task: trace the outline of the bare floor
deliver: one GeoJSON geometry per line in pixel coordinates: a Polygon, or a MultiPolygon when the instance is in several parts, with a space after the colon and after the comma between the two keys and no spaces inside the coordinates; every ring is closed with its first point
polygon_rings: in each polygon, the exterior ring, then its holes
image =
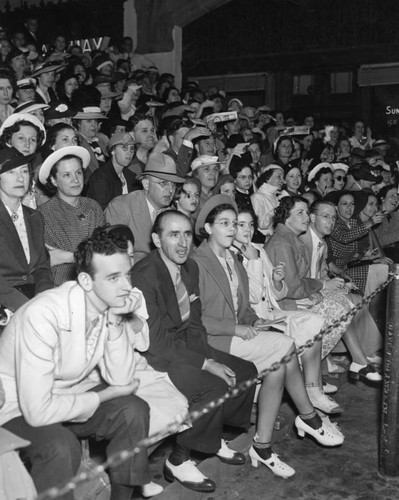
{"type": "MultiPolygon", "coordinates": [[[[200,466],[204,473],[216,480],[219,488],[212,494],[201,494],[189,491],[177,484],[169,485],[162,479],[162,465],[167,451],[167,446],[154,454],[152,466],[155,480],[166,487],[164,493],[158,497],[159,500],[174,499],[192,500],[199,498],[206,500],[255,500],[259,499],[266,500],[292,499],[311,500],[315,499],[326,500],[390,500],[399,499],[399,469],[398,480],[383,480],[378,474],[378,454],[380,399],[380,389],[359,384],[353,385],[347,383],[346,374],[333,381],[341,386],[335,398],[345,408],[345,412],[336,420],[347,438],[342,447],[331,449],[321,447],[309,437],[300,440],[295,434],[292,426],[293,414],[286,404],[281,411],[289,419],[289,424],[280,431],[275,433],[275,441],[274,450],[296,469],[296,474],[293,478],[286,480],[278,478],[262,465],[258,468],[253,468],[249,461],[242,467],[225,466],[215,458],[205,460],[200,466]]],[[[232,447],[245,452],[251,444],[252,434],[238,436],[232,443],[232,447]]]]}

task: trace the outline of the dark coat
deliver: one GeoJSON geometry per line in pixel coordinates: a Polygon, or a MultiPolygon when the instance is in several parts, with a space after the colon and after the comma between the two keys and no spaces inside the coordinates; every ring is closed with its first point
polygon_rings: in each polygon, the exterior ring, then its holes
{"type": "Polygon", "coordinates": [[[171,157],[175,161],[177,170],[177,174],[182,177],[186,176],[190,171],[190,167],[193,154],[193,148],[183,143],[180,148],[178,153],[170,146],[164,153],[171,157]]]}
{"type": "Polygon", "coordinates": [[[53,287],[53,283],[48,252],[45,246],[44,235],[44,222],[42,214],[30,208],[23,206],[23,212],[27,231],[30,253],[30,262],[28,263],[17,231],[4,204],[0,201],[0,304],[14,311],[30,299],[14,287],[26,285],[34,285],[35,294],[53,287]]]}
{"type": "Polygon", "coordinates": [[[148,322],[150,333],[150,344],[147,359],[156,370],[166,370],[171,362],[185,363],[197,368],[201,369],[206,358],[216,359],[214,351],[208,344],[206,331],[201,321],[201,303],[199,298],[198,277],[198,266],[193,260],[189,259],[181,267],[181,276],[190,298],[190,318],[186,323],[182,322],[173,282],[168,269],[160,256],[158,250],[154,250],[146,257],[134,265],[132,272],[132,284],[142,291],[145,298],[149,316],[148,322]]]}
{"type": "MultiPolygon", "coordinates": [[[[99,168],[93,172],[89,179],[86,196],[95,200],[99,203],[102,209],[105,210],[109,202],[116,197],[122,195],[122,183],[114,168],[111,160],[109,160],[99,168]]],[[[123,168],[123,174],[126,180],[128,192],[141,189],[141,183],[136,179],[136,175],[127,168],[123,168]]]]}

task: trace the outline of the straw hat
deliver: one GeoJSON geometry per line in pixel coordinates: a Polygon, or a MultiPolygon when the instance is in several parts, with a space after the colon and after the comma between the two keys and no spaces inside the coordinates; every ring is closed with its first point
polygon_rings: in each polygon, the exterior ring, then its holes
{"type": "Polygon", "coordinates": [[[48,178],[51,170],[54,165],[63,158],[70,155],[79,157],[82,161],[82,165],[85,170],[90,162],[90,153],[84,148],[80,146],[68,146],[59,149],[48,156],[41,166],[39,172],[38,176],[39,180],[42,184],[46,184],[48,178]]]}

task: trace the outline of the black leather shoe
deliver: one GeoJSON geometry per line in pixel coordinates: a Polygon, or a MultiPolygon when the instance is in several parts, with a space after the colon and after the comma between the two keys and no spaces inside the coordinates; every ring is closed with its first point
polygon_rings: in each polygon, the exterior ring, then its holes
{"type": "Polygon", "coordinates": [[[368,365],[356,372],[349,370],[348,375],[349,381],[355,383],[360,380],[367,382],[382,383],[382,375],[372,364],[368,364],[368,365]]]}
{"type": "Polygon", "coordinates": [[[210,479],[204,476],[198,469],[193,461],[189,460],[177,466],[172,465],[167,459],[164,468],[164,477],[168,482],[172,482],[176,479],[178,481],[185,487],[192,490],[200,492],[213,492],[216,488],[216,484],[210,479]]]}

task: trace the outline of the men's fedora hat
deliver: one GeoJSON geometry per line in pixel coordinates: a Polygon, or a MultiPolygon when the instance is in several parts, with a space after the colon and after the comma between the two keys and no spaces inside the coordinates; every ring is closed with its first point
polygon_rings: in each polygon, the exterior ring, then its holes
{"type": "Polygon", "coordinates": [[[169,156],[163,153],[153,153],[149,155],[149,156],[143,173],[136,177],[141,180],[144,176],[149,175],[160,179],[177,183],[184,183],[185,180],[177,174],[176,164],[174,160],[169,156]]]}

